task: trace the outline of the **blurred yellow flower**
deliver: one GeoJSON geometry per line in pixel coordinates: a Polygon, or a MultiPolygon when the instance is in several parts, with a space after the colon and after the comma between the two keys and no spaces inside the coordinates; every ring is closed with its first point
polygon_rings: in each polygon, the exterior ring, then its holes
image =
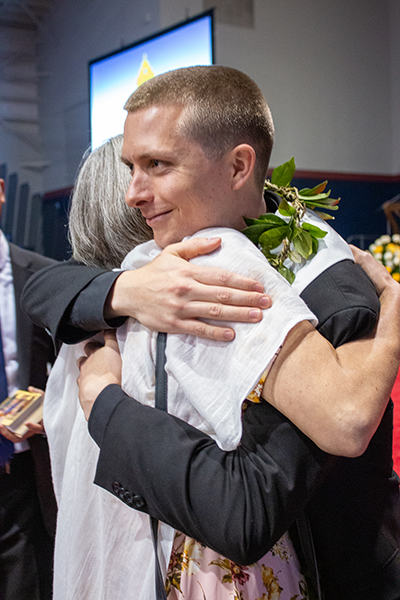
{"type": "Polygon", "coordinates": [[[369,250],[376,260],[385,266],[388,271],[396,281],[400,282],[400,235],[395,233],[392,237],[386,234],[376,239],[374,243],[369,246],[369,250]]]}

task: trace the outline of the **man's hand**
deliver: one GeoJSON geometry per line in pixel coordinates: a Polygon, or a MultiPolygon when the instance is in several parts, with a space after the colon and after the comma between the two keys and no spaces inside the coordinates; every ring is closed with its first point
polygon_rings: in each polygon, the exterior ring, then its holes
{"type": "Polygon", "coordinates": [[[259,322],[262,317],[262,310],[271,306],[271,300],[264,292],[262,285],[256,281],[224,270],[197,266],[186,261],[199,255],[211,253],[221,245],[221,238],[195,238],[166,247],[158,257],[144,267],[134,271],[126,271],[118,277],[109,295],[105,310],[105,318],[110,319],[117,316],[132,316],[152,330],[170,333],[191,334],[201,337],[223,341],[231,341],[234,337],[234,330],[227,327],[211,326],[197,319],[212,319],[239,322],[259,322]]]}
{"type": "MultiPolygon", "coordinates": [[[[17,436],[8,429],[4,425],[0,425],[0,434],[6,438],[14,443],[18,443],[26,440],[34,435],[44,433],[43,420],[38,423],[33,423],[29,422],[25,423],[28,430],[22,437],[17,436]]],[[[28,386],[28,391],[34,393],[39,393],[44,397],[44,391],[38,388],[32,386],[28,386]]]]}
{"type": "Polygon", "coordinates": [[[86,344],[85,349],[86,357],[81,357],[78,361],[78,365],[80,372],[77,382],[79,387],[79,399],[87,421],[93,405],[97,397],[104,388],[111,384],[121,384],[121,377],[122,363],[116,338],[115,331],[109,330],[104,332],[104,346],[98,342],[92,341],[86,344]]]}
{"type": "Polygon", "coordinates": [[[378,294],[380,297],[388,288],[392,288],[396,292],[400,292],[400,285],[391,276],[385,267],[374,258],[369,252],[363,251],[355,246],[351,245],[350,246],[356,263],[360,265],[370,278],[374,284],[378,294]]]}

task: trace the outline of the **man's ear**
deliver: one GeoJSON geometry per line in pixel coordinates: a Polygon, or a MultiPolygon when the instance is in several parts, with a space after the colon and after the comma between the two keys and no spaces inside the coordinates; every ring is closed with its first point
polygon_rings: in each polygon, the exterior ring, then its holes
{"type": "Polygon", "coordinates": [[[254,148],[248,144],[244,143],[235,147],[231,152],[232,178],[232,189],[239,189],[253,176],[256,159],[256,154],[254,148]]]}

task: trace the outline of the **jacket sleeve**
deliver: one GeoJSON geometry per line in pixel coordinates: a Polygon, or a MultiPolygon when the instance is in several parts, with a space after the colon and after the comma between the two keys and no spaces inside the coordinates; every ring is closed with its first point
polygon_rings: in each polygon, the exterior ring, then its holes
{"type": "Polygon", "coordinates": [[[124,318],[106,322],[103,316],[104,305],[109,292],[120,272],[107,271],[70,260],[66,262],[53,265],[40,270],[29,279],[24,288],[21,300],[22,309],[36,324],[47,329],[55,339],[68,344],[76,343],[90,337],[99,330],[120,326],[124,322],[124,318]]]}
{"type": "Polygon", "coordinates": [[[177,418],[139,403],[126,395],[118,385],[110,385],[103,391],[101,400],[90,419],[90,432],[101,447],[95,482],[118,497],[129,506],[150,514],[187,534],[239,564],[250,564],[262,557],[287,529],[307,502],[330,466],[332,459],[320,450],[273,407],[265,403],[250,406],[245,412],[241,444],[234,452],[222,452],[211,438],[177,418]],[[107,418],[103,411],[112,413],[105,428],[96,421],[107,418]]]}
{"type": "MultiPolygon", "coordinates": [[[[114,494],[129,506],[148,513],[203,543],[239,564],[250,564],[263,556],[295,520],[336,460],[322,452],[288,420],[267,403],[250,406],[243,415],[243,435],[240,446],[233,452],[223,452],[209,437],[171,415],[143,406],[125,394],[119,386],[113,385],[104,389],[95,402],[89,422],[90,433],[100,447],[95,483],[114,494]]],[[[371,282],[350,260],[329,269],[308,286],[304,295],[310,299],[320,298],[312,309],[317,315],[322,314],[321,324],[331,323],[324,332],[336,346],[345,340],[366,335],[375,324],[380,305],[371,282]],[[324,311],[317,306],[321,301],[324,311]]]]}

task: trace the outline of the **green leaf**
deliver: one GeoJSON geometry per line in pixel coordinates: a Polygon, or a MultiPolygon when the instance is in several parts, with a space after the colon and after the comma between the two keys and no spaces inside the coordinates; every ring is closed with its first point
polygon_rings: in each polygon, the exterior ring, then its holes
{"type": "Polygon", "coordinates": [[[291,218],[288,224],[290,228],[290,232],[289,237],[288,235],[290,242],[295,236],[297,227],[294,218],[291,218]]]}
{"type": "Polygon", "coordinates": [[[330,210],[336,211],[339,208],[336,203],[336,205],[331,205],[326,203],[316,202],[315,202],[310,199],[306,201],[304,201],[304,202],[309,209],[310,207],[313,211],[315,207],[319,207],[330,210]]]}
{"type": "Polygon", "coordinates": [[[323,212],[317,211],[315,211],[315,214],[321,218],[321,219],[326,220],[334,220],[335,218],[335,217],[329,214],[323,212]]]}
{"type": "Polygon", "coordinates": [[[248,237],[254,244],[258,245],[260,236],[266,231],[271,229],[275,229],[281,227],[287,227],[287,224],[285,220],[278,216],[273,214],[264,214],[266,215],[261,215],[260,219],[254,219],[244,218],[246,223],[250,226],[242,230],[242,233],[248,237]]]}
{"type": "Polygon", "coordinates": [[[285,216],[290,216],[294,215],[296,211],[294,207],[284,198],[282,198],[282,200],[279,205],[278,209],[280,214],[284,215],[285,216]]]}
{"type": "Polygon", "coordinates": [[[271,253],[268,249],[263,249],[262,247],[261,251],[266,258],[267,258],[270,265],[276,269],[280,263],[280,262],[276,254],[271,253]]]}
{"type": "Polygon", "coordinates": [[[247,237],[256,245],[258,245],[258,240],[261,235],[266,229],[265,225],[264,224],[258,225],[253,225],[242,230],[242,233],[247,237]]]}
{"type": "Polygon", "coordinates": [[[288,257],[292,262],[297,263],[301,263],[302,259],[302,257],[297,251],[293,250],[288,252],[288,257]]]}
{"type": "Polygon", "coordinates": [[[295,164],[293,156],[289,161],[275,168],[271,176],[271,182],[279,187],[288,187],[290,184],[295,172],[295,164]]]}
{"type": "Polygon", "coordinates": [[[287,225],[284,227],[277,227],[268,230],[263,233],[258,240],[261,247],[268,249],[273,249],[280,245],[280,244],[289,232],[289,228],[287,225]]]}
{"type": "Polygon", "coordinates": [[[295,250],[300,253],[300,254],[305,260],[311,255],[312,251],[312,239],[311,235],[307,232],[302,229],[294,239],[293,243],[295,250]]]}
{"type": "Polygon", "coordinates": [[[313,188],[305,188],[301,190],[299,190],[299,195],[304,196],[310,196],[322,193],[324,190],[328,182],[326,179],[325,181],[319,184],[313,188]]]}
{"type": "Polygon", "coordinates": [[[323,199],[315,199],[311,197],[307,199],[301,199],[301,200],[307,207],[316,206],[320,206],[327,209],[332,210],[338,210],[338,204],[340,200],[341,199],[335,199],[331,198],[323,199]]]}
{"type": "Polygon", "coordinates": [[[272,213],[268,213],[260,216],[259,219],[261,222],[276,226],[282,226],[286,225],[286,221],[277,215],[272,213]]]}
{"type": "Polygon", "coordinates": [[[306,200],[312,202],[317,201],[321,202],[329,198],[331,191],[329,190],[328,192],[324,193],[316,194],[312,196],[308,195],[303,197],[299,192],[299,198],[302,200],[306,200]]]}
{"type": "Polygon", "coordinates": [[[243,218],[247,226],[251,226],[254,225],[259,224],[259,219],[256,219],[244,217],[243,218]]]}
{"type": "Polygon", "coordinates": [[[245,223],[250,226],[257,225],[262,225],[267,228],[267,225],[274,226],[281,226],[286,224],[286,221],[280,217],[274,214],[270,213],[262,214],[258,219],[254,219],[245,217],[244,218],[245,223]]]}
{"type": "Polygon", "coordinates": [[[309,223],[303,223],[301,228],[309,232],[313,237],[322,239],[323,238],[327,235],[327,232],[323,230],[316,226],[309,223]]]}
{"type": "Polygon", "coordinates": [[[302,228],[295,225],[297,224],[293,223],[292,224],[292,240],[296,239],[294,238],[296,237],[302,233],[302,228]]]}
{"type": "Polygon", "coordinates": [[[277,271],[291,284],[294,282],[295,278],[295,274],[291,270],[287,268],[283,265],[279,265],[277,271]]]}
{"type": "Polygon", "coordinates": [[[317,238],[312,236],[312,255],[317,254],[319,246],[319,243],[317,238]]]}

